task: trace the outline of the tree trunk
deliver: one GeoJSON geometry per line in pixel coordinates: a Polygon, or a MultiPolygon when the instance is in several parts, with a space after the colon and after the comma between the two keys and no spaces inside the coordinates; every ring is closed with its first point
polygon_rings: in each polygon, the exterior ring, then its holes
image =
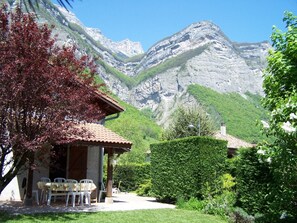
{"type": "Polygon", "coordinates": [[[13,178],[17,176],[17,175],[20,171],[23,166],[24,168],[25,163],[26,153],[19,154],[16,156],[10,157],[11,155],[11,153],[13,153],[11,149],[2,145],[1,146],[1,153],[2,153],[0,157],[1,157],[0,164],[0,195],[5,188],[13,179],[13,178]],[[8,172],[6,168],[5,162],[11,162],[14,164],[10,167],[9,168],[8,172]]]}
{"type": "Polygon", "coordinates": [[[29,157],[29,165],[27,179],[26,196],[25,195],[24,204],[26,206],[32,206],[33,204],[32,196],[33,182],[33,167],[32,169],[34,162],[34,153],[32,153],[29,157]]]}

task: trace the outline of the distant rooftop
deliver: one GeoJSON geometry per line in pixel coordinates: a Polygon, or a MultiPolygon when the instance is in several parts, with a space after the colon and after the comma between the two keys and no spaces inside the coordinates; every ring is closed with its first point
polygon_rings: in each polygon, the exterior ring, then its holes
{"type": "Polygon", "coordinates": [[[214,138],[224,140],[228,142],[227,145],[228,148],[231,148],[238,149],[242,147],[249,148],[249,147],[253,147],[253,144],[247,142],[230,135],[226,134],[224,135],[219,131],[214,134],[214,138]]]}

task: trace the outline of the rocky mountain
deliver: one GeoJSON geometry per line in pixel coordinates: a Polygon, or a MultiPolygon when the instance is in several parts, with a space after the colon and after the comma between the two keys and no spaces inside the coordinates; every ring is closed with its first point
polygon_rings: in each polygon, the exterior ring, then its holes
{"type": "Polygon", "coordinates": [[[268,42],[256,43],[234,43],[225,36],[218,26],[208,21],[203,21],[192,25],[168,38],[165,39],[156,44],[148,50],[143,57],[128,75],[130,75],[141,80],[136,85],[129,89],[124,86],[116,79],[109,77],[104,78],[113,91],[121,98],[139,108],[151,108],[157,115],[159,123],[164,124],[166,123],[170,115],[179,104],[188,103],[193,103],[193,99],[187,94],[187,87],[192,84],[197,84],[205,86],[222,93],[227,92],[236,92],[243,95],[247,92],[255,94],[262,94],[262,72],[266,65],[266,58],[268,50],[271,46],[268,42]]]}
{"type": "MultiPolygon", "coordinates": [[[[169,117],[178,105],[198,103],[187,92],[188,86],[194,84],[205,86],[221,93],[230,92],[236,92],[244,96],[247,91],[253,94],[262,94],[262,72],[266,65],[266,57],[270,46],[269,42],[253,43],[235,43],[228,38],[217,25],[207,21],[198,22],[191,25],[179,32],[158,42],[144,53],[140,43],[136,43],[127,39],[120,42],[114,42],[106,37],[97,29],[86,27],[71,13],[47,0],[43,0],[37,12],[39,21],[56,25],[54,33],[58,34],[58,44],[76,44],[81,55],[86,53],[100,58],[98,62],[98,73],[113,93],[117,95],[123,100],[140,109],[146,108],[151,110],[155,113],[159,124],[166,124],[169,117]]],[[[10,0],[12,6],[14,1],[10,0]]]]}

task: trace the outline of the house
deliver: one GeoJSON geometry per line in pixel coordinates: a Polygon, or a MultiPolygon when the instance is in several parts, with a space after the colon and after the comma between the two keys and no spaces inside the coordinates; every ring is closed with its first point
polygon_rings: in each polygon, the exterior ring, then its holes
{"type": "Polygon", "coordinates": [[[252,144],[237,138],[228,134],[227,133],[225,124],[221,124],[220,131],[216,132],[215,131],[214,138],[227,141],[228,155],[227,153],[228,158],[229,158],[233,157],[238,149],[242,147],[245,148],[250,148],[255,146],[252,144]]]}
{"type": "MultiPolygon", "coordinates": [[[[93,195],[97,197],[102,184],[106,184],[106,190],[108,199],[112,197],[112,186],[113,160],[114,156],[131,150],[132,143],[103,126],[105,120],[117,118],[124,109],[113,99],[99,91],[98,92],[98,104],[100,104],[100,109],[103,109],[106,116],[104,119],[100,120],[100,123],[93,123],[77,124],[77,128],[84,128],[90,134],[86,137],[71,136],[72,140],[71,143],[54,145],[52,149],[58,155],[48,157],[47,162],[39,162],[33,176],[33,190],[37,190],[37,183],[41,177],[48,177],[53,180],[56,177],[61,177],[78,180],[83,179],[92,179],[97,188],[97,192],[93,195]],[[108,157],[107,172],[107,182],[103,182],[103,162],[105,153],[108,157]]],[[[3,191],[0,196],[0,200],[6,200],[15,201],[23,199],[27,174],[27,170],[14,178],[10,183],[3,191]]]]}

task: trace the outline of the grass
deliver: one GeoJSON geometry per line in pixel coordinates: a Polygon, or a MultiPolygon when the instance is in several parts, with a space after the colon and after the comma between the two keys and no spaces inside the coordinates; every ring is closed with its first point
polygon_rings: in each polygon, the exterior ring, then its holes
{"type": "Polygon", "coordinates": [[[138,222],[147,223],[154,223],[158,222],[165,223],[225,223],[227,222],[218,217],[199,213],[200,212],[194,211],[175,209],[159,209],[157,210],[146,210],[124,211],[113,212],[75,213],[48,213],[44,214],[24,215],[10,215],[6,213],[0,212],[0,222],[12,223],[19,222],[23,223],[32,222],[76,222],[93,223],[97,222],[112,223],[140,223],[138,222]]]}

